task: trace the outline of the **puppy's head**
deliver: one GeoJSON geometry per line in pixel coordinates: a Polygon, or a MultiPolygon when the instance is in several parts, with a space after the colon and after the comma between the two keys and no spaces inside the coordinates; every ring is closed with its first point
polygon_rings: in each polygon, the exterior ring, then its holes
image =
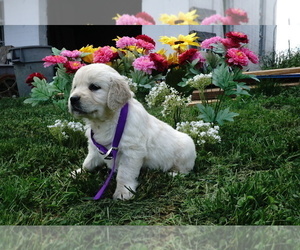
{"type": "Polygon", "coordinates": [[[70,112],[75,116],[89,118],[104,118],[104,115],[109,112],[114,112],[121,108],[131,97],[132,95],[128,85],[124,78],[115,70],[111,67],[105,64],[90,64],[81,68],[76,72],[73,80],[72,87],[68,104],[70,112]]]}

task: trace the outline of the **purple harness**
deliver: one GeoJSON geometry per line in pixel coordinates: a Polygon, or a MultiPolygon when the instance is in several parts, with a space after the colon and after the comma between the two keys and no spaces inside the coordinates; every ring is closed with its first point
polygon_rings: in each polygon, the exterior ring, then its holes
{"type": "Polygon", "coordinates": [[[128,110],[128,103],[126,103],[121,110],[116,129],[114,138],[110,149],[108,149],[102,145],[96,142],[94,138],[94,133],[91,129],[91,139],[93,143],[97,148],[100,154],[104,155],[104,159],[109,160],[113,159],[113,165],[109,175],[105,182],[93,199],[96,200],[100,199],[108,185],[115,171],[116,165],[116,160],[118,149],[119,143],[121,139],[123,133],[127,118],[128,110]]]}

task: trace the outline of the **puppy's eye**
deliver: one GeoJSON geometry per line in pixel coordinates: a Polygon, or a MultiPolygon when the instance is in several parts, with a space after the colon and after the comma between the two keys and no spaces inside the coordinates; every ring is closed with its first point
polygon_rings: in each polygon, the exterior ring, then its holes
{"type": "Polygon", "coordinates": [[[94,84],[90,84],[89,86],[89,90],[93,91],[97,91],[97,90],[101,89],[101,87],[94,84]]]}

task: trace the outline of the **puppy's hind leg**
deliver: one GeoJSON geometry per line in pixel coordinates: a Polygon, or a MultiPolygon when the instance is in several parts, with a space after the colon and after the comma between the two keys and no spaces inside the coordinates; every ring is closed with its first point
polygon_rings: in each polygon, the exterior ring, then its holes
{"type": "Polygon", "coordinates": [[[180,155],[179,153],[177,160],[176,159],[175,164],[174,169],[180,173],[183,174],[188,174],[193,168],[195,163],[196,157],[196,153],[195,149],[194,144],[187,145],[187,150],[183,151],[180,155]]]}

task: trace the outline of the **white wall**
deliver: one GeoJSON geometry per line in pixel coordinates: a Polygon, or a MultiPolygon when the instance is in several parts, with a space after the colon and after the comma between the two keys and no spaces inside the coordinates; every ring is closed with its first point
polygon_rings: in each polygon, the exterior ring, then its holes
{"type": "Polygon", "coordinates": [[[5,45],[11,45],[15,47],[23,46],[40,45],[47,45],[48,41],[47,40],[47,35],[46,26],[30,25],[5,25],[4,28],[4,37],[5,45]]]}
{"type": "Polygon", "coordinates": [[[4,24],[7,25],[43,25],[47,24],[47,0],[3,0],[4,6],[4,24]]]}
{"type": "Polygon", "coordinates": [[[5,45],[11,45],[16,47],[20,46],[41,45],[47,45],[46,29],[45,25],[47,21],[47,9],[46,0],[4,0],[4,37],[5,45]]]}

